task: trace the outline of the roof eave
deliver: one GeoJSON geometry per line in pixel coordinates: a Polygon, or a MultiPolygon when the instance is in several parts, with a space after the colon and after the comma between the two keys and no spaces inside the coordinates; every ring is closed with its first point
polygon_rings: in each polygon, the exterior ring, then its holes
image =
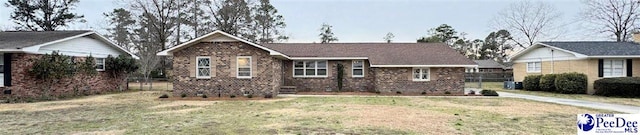
{"type": "Polygon", "coordinates": [[[373,65],[372,63],[371,67],[460,67],[471,68],[475,68],[479,66],[477,65],[373,65]]]}

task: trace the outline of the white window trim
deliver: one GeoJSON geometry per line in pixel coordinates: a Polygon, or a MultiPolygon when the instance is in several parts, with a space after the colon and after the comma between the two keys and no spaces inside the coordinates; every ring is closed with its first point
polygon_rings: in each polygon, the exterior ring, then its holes
{"type": "MultiPolygon", "coordinates": [[[[526,67],[526,72],[529,73],[541,73],[542,67],[542,62],[538,61],[536,62],[528,62],[527,61],[526,66],[525,69],[526,67]],[[540,70],[536,71],[532,71],[529,69],[529,65],[531,64],[536,64],[534,63],[540,63],[540,70]]],[[[534,69],[535,69],[535,65],[534,65],[534,69]]]]}
{"type": "Polygon", "coordinates": [[[237,56],[236,61],[236,77],[242,79],[248,79],[252,78],[253,72],[252,65],[253,67],[252,62],[252,57],[250,56],[237,56]],[[248,61],[249,67],[248,65],[249,71],[249,76],[240,76],[239,73],[240,75],[239,71],[240,67],[238,62],[240,61],[238,60],[243,58],[247,58],[250,60],[248,61]]]}
{"type": "Polygon", "coordinates": [[[328,77],[329,71],[329,64],[327,60],[309,60],[310,61],[305,60],[301,60],[299,61],[293,61],[292,66],[292,74],[294,78],[324,78],[328,77]],[[308,62],[314,62],[315,64],[315,71],[316,75],[306,75],[306,69],[307,71],[306,64],[308,62]],[[319,62],[321,62],[324,61],[326,64],[324,69],[326,70],[326,74],[324,75],[317,75],[318,73],[318,66],[317,66],[319,62]],[[303,66],[302,71],[303,69],[303,75],[295,75],[295,71],[296,67],[295,66],[296,62],[303,62],[303,66]]]}
{"type": "MultiPolygon", "coordinates": [[[[603,69],[602,67],[603,77],[601,78],[609,78],[622,77],[626,77],[627,67],[626,59],[603,59],[603,69]],[[611,64],[613,64],[613,61],[622,61],[622,74],[619,76],[606,76],[604,72],[604,61],[611,61],[611,64]]],[[[612,66],[611,72],[613,73],[613,68],[612,66]]]]}
{"type": "Polygon", "coordinates": [[[197,69],[201,68],[199,66],[199,59],[205,58],[209,59],[209,65],[208,67],[210,72],[212,72],[211,69],[212,64],[211,57],[207,56],[197,56],[196,59],[196,64],[195,68],[196,74],[196,78],[201,79],[207,79],[211,78],[211,73],[209,73],[209,76],[200,76],[199,74],[199,70],[197,69]]]}
{"type": "Polygon", "coordinates": [[[96,62],[99,60],[97,59],[102,59],[102,64],[101,62],[102,66],[102,69],[96,68],[96,70],[99,71],[105,71],[106,69],[106,58],[95,58],[96,66],[97,68],[97,65],[100,63],[96,62]]]}
{"type": "Polygon", "coordinates": [[[431,76],[430,69],[431,68],[413,68],[411,71],[411,77],[413,81],[430,81],[431,76]],[[420,72],[420,79],[416,79],[415,76],[414,71],[417,69],[421,69],[420,72]],[[429,75],[427,79],[422,79],[422,75],[425,69],[427,70],[427,74],[429,75]]]}
{"type": "Polygon", "coordinates": [[[365,77],[365,67],[364,60],[352,60],[352,77],[355,78],[360,78],[365,77]],[[354,64],[356,61],[360,61],[362,63],[362,67],[360,68],[356,68],[354,64]],[[353,72],[357,69],[361,69],[362,71],[362,75],[357,75],[353,74],[356,72],[353,72]]]}

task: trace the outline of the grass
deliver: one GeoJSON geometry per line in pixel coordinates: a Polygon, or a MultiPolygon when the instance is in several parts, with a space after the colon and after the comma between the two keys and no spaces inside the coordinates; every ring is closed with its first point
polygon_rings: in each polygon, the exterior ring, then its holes
{"type": "MultiPolygon", "coordinates": [[[[509,90],[503,89],[503,83],[501,82],[486,82],[481,85],[483,85],[483,89],[490,89],[500,91],[513,93],[533,95],[551,97],[563,98],[570,99],[574,99],[599,102],[608,103],[627,105],[636,106],[640,106],[640,98],[628,98],[610,97],[598,96],[594,95],[582,94],[561,94],[549,92],[539,91],[535,91],[513,90],[509,90]]],[[[478,87],[477,83],[466,83],[465,85],[471,86],[475,88],[478,87]]]]}
{"type": "Polygon", "coordinates": [[[69,100],[32,103],[8,104],[0,104],[0,133],[9,134],[331,134],[335,133],[340,134],[574,134],[576,113],[612,113],[607,111],[508,98],[408,97],[319,97],[297,98],[279,98],[271,100],[243,101],[163,101],[156,98],[167,92],[161,91],[140,91],[124,93],[91,96],[69,100]]]}

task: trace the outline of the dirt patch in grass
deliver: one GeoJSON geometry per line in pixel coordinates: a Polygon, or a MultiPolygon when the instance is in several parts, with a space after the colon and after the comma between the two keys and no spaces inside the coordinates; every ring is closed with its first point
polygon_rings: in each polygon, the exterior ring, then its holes
{"type": "Polygon", "coordinates": [[[175,101],[167,103],[166,103],[150,107],[148,108],[151,109],[166,108],[171,107],[188,106],[206,106],[216,104],[219,102],[217,101],[175,101]]]}
{"type": "Polygon", "coordinates": [[[480,98],[468,100],[454,99],[453,98],[447,99],[443,99],[435,102],[427,100],[422,100],[418,99],[413,101],[420,103],[432,102],[430,103],[441,107],[448,107],[463,108],[473,110],[484,111],[506,115],[526,117],[545,114],[554,113],[581,112],[588,112],[587,110],[575,107],[570,107],[562,105],[552,104],[545,104],[537,102],[528,101],[516,99],[510,100],[501,100],[480,98]]]}
{"type": "Polygon", "coordinates": [[[175,110],[163,111],[157,112],[153,112],[150,114],[162,114],[177,113],[187,113],[195,111],[205,109],[201,107],[198,107],[196,108],[181,109],[175,110]]]}
{"type": "Polygon", "coordinates": [[[447,134],[455,132],[454,128],[447,124],[453,119],[453,115],[432,111],[428,111],[417,109],[413,109],[404,107],[373,105],[348,105],[345,112],[336,114],[334,115],[341,115],[339,114],[347,115],[347,117],[353,117],[354,120],[345,122],[345,126],[352,127],[370,126],[379,127],[389,127],[393,129],[408,130],[425,133],[440,134],[447,134]]]}
{"type": "Polygon", "coordinates": [[[124,134],[126,130],[110,130],[108,131],[101,131],[85,132],[75,133],[71,135],[119,135],[124,134]]]}

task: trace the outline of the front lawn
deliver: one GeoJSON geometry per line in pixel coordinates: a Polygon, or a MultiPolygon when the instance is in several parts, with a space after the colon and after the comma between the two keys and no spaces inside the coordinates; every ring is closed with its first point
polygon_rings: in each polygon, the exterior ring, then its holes
{"type": "MultiPolygon", "coordinates": [[[[509,90],[503,89],[503,83],[501,82],[485,82],[482,84],[483,89],[490,89],[505,92],[534,95],[540,96],[553,97],[571,99],[576,99],[580,100],[593,101],[607,103],[620,104],[625,105],[640,106],[640,98],[629,98],[607,97],[593,95],[583,94],[562,94],[549,92],[539,91],[512,90],[509,90]]],[[[478,87],[477,83],[469,83],[465,85],[472,86],[478,87]]]]}
{"type": "Polygon", "coordinates": [[[576,114],[585,113],[611,113],[606,111],[509,98],[462,97],[319,97],[297,98],[281,98],[270,100],[242,101],[160,101],[157,97],[166,92],[160,91],[142,91],[115,94],[90,96],[71,100],[32,103],[0,104],[0,133],[9,134],[171,134],[302,134],[325,133],[390,134],[572,134],[576,132],[575,128],[576,114]]]}

